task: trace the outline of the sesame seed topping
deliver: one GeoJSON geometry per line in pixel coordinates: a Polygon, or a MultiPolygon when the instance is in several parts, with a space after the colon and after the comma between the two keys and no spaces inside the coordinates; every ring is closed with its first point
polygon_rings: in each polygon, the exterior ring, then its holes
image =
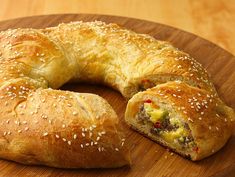
{"type": "Polygon", "coordinates": [[[193,121],[191,118],[188,118],[188,121],[194,122],[193,121]]]}
{"type": "Polygon", "coordinates": [[[71,145],[71,141],[66,142],[69,144],[67,145],[71,145]]]}
{"type": "Polygon", "coordinates": [[[48,132],[46,132],[42,134],[44,135],[42,136],[47,136],[48,134],[48,132]]]}
{"type": "Polygon", "coordinates": [[[47,119],[49,117],[47,115],[43,114],[40,116],[44,119],[47,119]]]}
{"type": "Polygon", "coordinates": [[[75,110],[73,113],[74,117],[75,116],[78,114],[75,110]]]}
{"type": "Polygon", "coordinates": [[[25,131],[29,130],[29,127],[25,127],[25,131]]]}
{"type": "Polygon", "coordinates": [[[55,136],[58,140],[60,137],[60,136],[56,134],[55,136]]]}
{"type": "Polygon", "coordinates": [[[68,141],[64,138],[61,139],[65,142],[68,141]]]}
{"type": "Polygon", "coordinates": [[[79,145],[81,146],[81,148],[85,147],[82,145],[84,144],[79,145]]]}
{"type": "Polygon", "coordinates": [[[82,137],[85,137],[85,133],[82,132],[82,137]]]}
{"type": "Polygon", "coordinates": [[[77,138],[77,134],[74,134],[73,137],[73,139],[76,139],[77,138]]]}
{"type": "Polygon", "coordinates": [[[115,151],[119,151],[119,149],[117,148],[115,148],[115,151]]]}
{"type": "Polygon", "coordinates": [[[89,137],[92,137],[92,132],[89,132],[89,137]]]}

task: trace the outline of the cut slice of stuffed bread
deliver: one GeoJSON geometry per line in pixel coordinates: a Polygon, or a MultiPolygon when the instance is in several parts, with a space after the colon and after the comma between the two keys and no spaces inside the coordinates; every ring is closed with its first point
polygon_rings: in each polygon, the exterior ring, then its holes
{"type": "Polygon", "coordinates": [[[192,160],[199,160],[208,156],[219,150],[227,141],[232,133],[233,118],[235,117],[233,110],[227,106],[216,96],[204,90],[190,86],[182,82],[168,82],[142,92],[140,92],[131,98],[128,103],[125,115],[125,120],[131,127],[155,141],[192,160]]]}

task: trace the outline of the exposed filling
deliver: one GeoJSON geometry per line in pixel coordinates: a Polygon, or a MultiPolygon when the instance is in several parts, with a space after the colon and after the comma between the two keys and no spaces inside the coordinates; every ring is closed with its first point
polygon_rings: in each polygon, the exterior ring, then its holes
{"type": "Polygon", "coordinates": [[[137,116],[139,121],[145,124],[149,124],[151,127],[150,131],[154,135],[162,137],[164,140],[170,144],[174,144],[177,148],[183,149],[190,148],[195,151],[198,151],[198,149],[191,134],[188,124],[184,123],[178,119],[170,116],[168,111],[161,108],[155,104],[150,100],[147,100],[140,106],[140,110],[137,116]]]}

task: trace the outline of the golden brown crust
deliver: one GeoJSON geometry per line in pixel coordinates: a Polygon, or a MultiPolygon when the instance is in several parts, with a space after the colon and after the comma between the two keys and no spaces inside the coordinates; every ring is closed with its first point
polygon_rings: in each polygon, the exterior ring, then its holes
{"type": "Polygon", "coordinates": [[[115,113],[107,102],[98,96],[91,94],[81,94],[70,92],[51,90],[53,89],[39,89],[35,90],[35,88],[26,83],[24,79],[0,88],[0,92],[1,98],[0,103],[6,107],[1,110],[0,149],[0,157],[26,164],[39,164],[63,168],[98,168],[117,167],[129,164],[130,160],[129,153],[125,143],[125,138],[120,129],[119,121],[115,113]]]}
{"type": "MultiPolygon", "coordinates": [[[[131,125],[136,124],[136,114],[139,110],[139,105],[143,103],[146,99],[156,100],[157,103],[163,103],[167,104],[171,106],[172,111],[176,112],[181,117],[182,121],[188,124],[198,148],[197,153],[192,152],[190,153],[192,160],[199,160],[208,156],[216,152],[225,144],[232,133],[232,127],[235,115],[232,109],[226,106],[218,97],[203,89],[200,89],[181,82],[168,82],[164,84],[161,84],[155,87],[139,93],[135,95],[132,99],[130,99],[128,104],[125,117],[127,122],[131,125]]],[[[155,136],[150,135],[153,140],[159,141],[159,139],[154,137],[155,136]]],[[[175,149],[177,151],[181,154],[185,153],[175,149]]]]}

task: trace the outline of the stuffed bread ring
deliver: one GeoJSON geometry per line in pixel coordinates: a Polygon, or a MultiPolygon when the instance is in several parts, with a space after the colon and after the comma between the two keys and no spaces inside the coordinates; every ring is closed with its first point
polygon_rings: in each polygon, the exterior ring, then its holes
{"type": "Polygon", "coordinates": [[[202,159],[214,153],[224,146],[231,134],[233,129],[232,127],[234,119],[234,113],[232,109],[224,104],[218,97],[203,89],[191,86],[180,81],[172,81],[138,93],[131,98],[128,103],[125,116],[126,122],[139,132],[147,136],[153,140],[194,161],[202,159]]]}
{"type": "Polygon", "coordinates": [[[129,164],[128,151],[124,142],[125,139],[119,130],[118,120],[115,113],[107,103],[98,96],[87,94],[80,94],[84,99],[79,98],[79,94],[54,90],[68,82],[84,82],[105,84],[121,92],[124,97],[130,98],[138,92],[172,80],[182,81],[188,86],[202,89],[213,95],[218,96],[204,68],[187,54],[175,48],[167,42],[159,41],[147,35],[135,33],[129,30],[124,29],[115,24],[108,24],[97,22],[75,22],[45,29],[16,29],[0,32],[0,83],[1,103],[3,107],[1,111],[0,144],[0,157],[27,164],[41,164],[58,167],[71,168],[116,167],[129,164]],[[32,142],[37,139],[37,146],[32,142]],[[93,107],[100,108],[93,111],[93,107]],[[92,129],[98,127],[98,130],[92,129]]]}

